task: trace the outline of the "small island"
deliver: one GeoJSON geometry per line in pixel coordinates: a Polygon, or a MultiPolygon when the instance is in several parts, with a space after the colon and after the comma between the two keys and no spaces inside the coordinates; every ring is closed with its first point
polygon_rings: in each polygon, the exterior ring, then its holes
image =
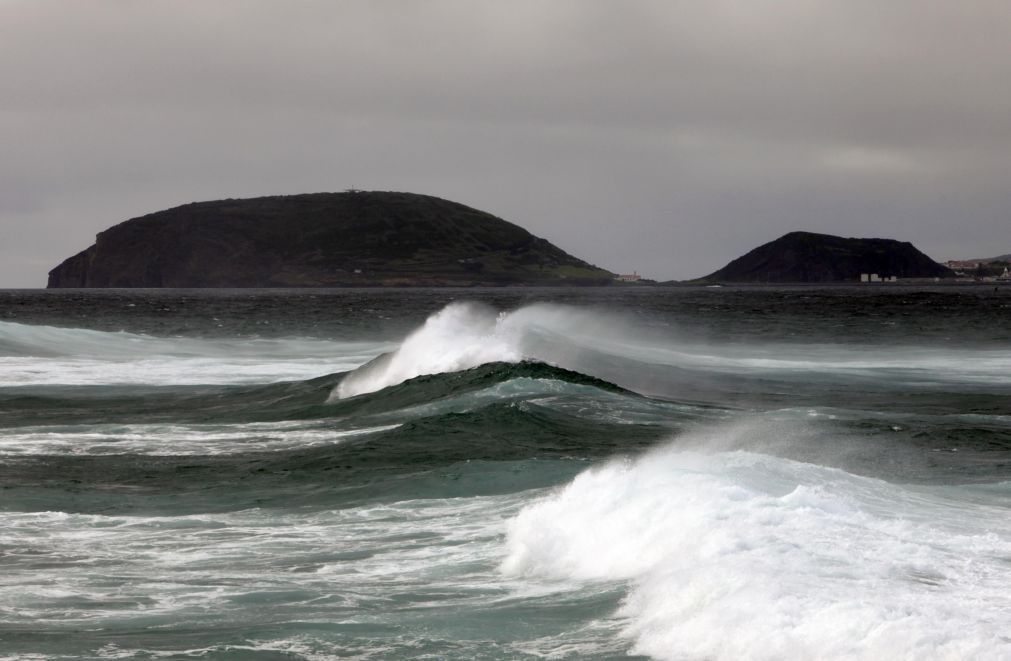
{"type": "Polygon", "coordinates": [[[881,279],[940,278],[954,277],[954,272],[933,260],[908,242],[877,238],[846,238],[823,234],[795,231],[754,249],[729,263],[721,269],[699,280],[706,283],[828,283],[869,281],[874,276],[881,279]]]}
{"type": "Polygon", "coordinates": [[[49,272],[48,288],[162,288],[409,286],[592,285],[610,284],[615,275],[573,256],[513,223],[461,204],[426,195],[392,192],[351,191],[340,193],[320,193],[192,203],[122,222],[98,234],[94,245],[69,258],[49,272]]]}

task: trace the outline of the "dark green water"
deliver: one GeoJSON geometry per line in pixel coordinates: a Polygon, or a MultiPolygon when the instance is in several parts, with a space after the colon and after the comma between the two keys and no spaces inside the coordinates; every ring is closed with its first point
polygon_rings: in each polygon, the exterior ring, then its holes
{"type": "Polygon", "coordinates": [[[608,658],[631,656],[677,659],[888,658],[1011,658],[1011,312],[1011,289],[894,287],[827,288],[192,291],[1,291],[0,315],[0,658],[53,659],[608,658]]]}

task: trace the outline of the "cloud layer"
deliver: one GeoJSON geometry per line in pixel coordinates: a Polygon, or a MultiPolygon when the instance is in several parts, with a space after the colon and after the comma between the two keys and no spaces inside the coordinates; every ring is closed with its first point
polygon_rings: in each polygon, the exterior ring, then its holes
{"type": "Polygon", "coordinates": [[[168,2],[0,0],[0,287],[44,286],[47,269],[92,242],[95,233],[127,218],[194,200],[357,188],[424,192],[464,202],[506,218],[603,267],[666,279],[702,276],[752,247],[795,229],[908,240],[938,259],[978,257],[1011,251],[1011,39],[1011,4],[983,0],[970,6],[938,0],[782,2],[570,1],[270,1],[168,2]]]}

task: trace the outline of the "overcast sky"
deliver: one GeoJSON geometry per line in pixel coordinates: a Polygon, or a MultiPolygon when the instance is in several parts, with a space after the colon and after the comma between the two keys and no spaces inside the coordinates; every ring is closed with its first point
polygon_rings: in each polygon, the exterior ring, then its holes
{"type": "Polygon", "coordinates": [[[793,230],[908,240],[938,261],[1011,253],[1011,4],[1005,0],[712,0],[680,1],[448,0],[229,0],[0,0],[0,287],[43,287],[49,268],[92,243],[96,233],[123,220],[191,201],[358,188],[420,192],[462,202],[512,221],[601,267],[663,279],[703,276],[753,247],[793,230]]]}

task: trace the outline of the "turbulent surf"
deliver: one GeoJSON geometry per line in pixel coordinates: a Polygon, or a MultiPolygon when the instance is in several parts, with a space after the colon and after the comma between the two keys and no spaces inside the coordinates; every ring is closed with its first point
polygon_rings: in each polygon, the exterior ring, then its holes
{"type": "Polygon", "coordinates": [[[652,658],[657,659],[1011,659],[1011,293],[971,288],[894,288],[832,288],[192,291],[7,291],[0,299],[0,659],[652,658]]]}

